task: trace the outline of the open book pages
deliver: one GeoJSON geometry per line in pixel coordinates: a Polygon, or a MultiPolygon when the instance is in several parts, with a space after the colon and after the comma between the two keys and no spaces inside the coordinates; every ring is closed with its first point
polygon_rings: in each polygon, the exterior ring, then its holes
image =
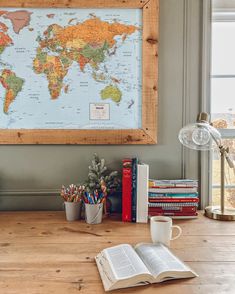
{"type": "Polygon", "coordinates": [[[192,271],[189,267],[179,260],[168,248],[161,244],[146,244],[137,244],[134,249],[130,244],[123,244],[108,248],[105,249],[100,253],[95,258],[105,290],[107,291],[122,288],[138,286],[154,283],[159,283],[163,281],[174,279],[197,277],[196,273],[192,271]]]}

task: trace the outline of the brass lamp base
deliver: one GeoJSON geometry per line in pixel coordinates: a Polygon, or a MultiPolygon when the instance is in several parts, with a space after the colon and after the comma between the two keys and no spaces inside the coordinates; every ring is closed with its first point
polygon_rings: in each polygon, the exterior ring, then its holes
{"type": "Polygon", "coordinates": [[[220,206],[209,206],[205,208],[205,216],[212,219],[224,221],[235,221],[235,209],[225,209],[223,213],[222,212],[220,208],[220,206]]]}

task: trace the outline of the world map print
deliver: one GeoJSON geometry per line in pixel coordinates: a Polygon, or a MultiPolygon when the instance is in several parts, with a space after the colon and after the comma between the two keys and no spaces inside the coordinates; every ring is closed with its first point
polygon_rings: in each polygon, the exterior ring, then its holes
{"type": "Polygon", "coordinates": [[[0,128],[5,129],[132,129],[141,128],[142,66],[142,16],[141,9],[47,9],[32,9],[0,8],[0,128]]]}

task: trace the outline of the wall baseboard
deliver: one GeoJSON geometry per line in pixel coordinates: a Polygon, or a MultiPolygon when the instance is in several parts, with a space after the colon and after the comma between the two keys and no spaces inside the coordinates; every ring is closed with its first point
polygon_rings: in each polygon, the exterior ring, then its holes
{"type": "Polygon", "coordinates": [[[31,195],[38,196],[56,196],[60,195],[60,190],[58,189],[39,189],[37,190],[0,190],[0,197],[3,196],[33,196],[31,195]]]}
{"type": "Polygon", "coordinates": [[[4,190],[0,191],[0,211],[13,211],[20,210],[24,211],[31,210],[63,210],[63,201],[60,196],[60,191],[56,189],[50,189],[46,190],[32,190],[34,191],[26,190],[4,190]]]}

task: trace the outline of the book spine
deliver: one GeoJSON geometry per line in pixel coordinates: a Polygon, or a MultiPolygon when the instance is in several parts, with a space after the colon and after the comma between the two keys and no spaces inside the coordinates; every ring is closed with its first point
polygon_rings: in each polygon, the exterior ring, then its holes
{"type": "Polygon", "coordinates": [[[190,213],[198,211],[196,210],[198,209],[194,206],[190,206],[186,207],[181,207],[169,208],[165,208],[157,207],[149,208],[149,212],[168,212],[166,211],[174,212],[178,212],[187,213],[191,212],[190,213]]]}
{"type": "Polygon", "coordinates": [[[137,165],[138,161],[137,158],[133,158],[132,161],[132,214],[131,212],[132,219],[131,217],[132,222],[136,222],[136,214],[137,196],[137,165]]]}
{"type": "Polygon", "coordinates": [[[125,160],[125,165],[123,161],[123,166],[122,185],[122,220],[125,222],[130,222],[131,220],[131,204],[132,186],[132,170],[130,166],[129,167],[127,163],[125,160]]]}
{"type": "Polygon", "coordinates": [[[175,189],[182,188],[188,189],[191,188],[197,188],[197,186],[191,185],[177,185],[171,184],[173,185],[168,184],[170,185],[150,185],[149,188],[162,189],[172,189],[177,188],[175,189]]]}
{"type": "Polygon", "coordinates": [[[195,187],[198,188],[198,183],[193,183],[189,184],[175,184],[175,187],[182,188],[191,188],[195,187]]]}
{"type": "Polygon", "coordinates": [[[198,197],[198,193],[197,192],[193,193],[175,193],[177,194],[173,193],[155,193],[149,192],[149,197],[156,198],[154,197],[158,198],[159,197],[164,198],[164,197],[168,198],[172,197],[170,198],[189,198],[198,197]]]}
{"type": "Polygon", "coordinates": [[[150,211],[149,216],[149,217],[154,216],[196,216],[199,215],[195,212],[196,213],[189,213],[173,212],[153,212],[151,213],[150,211]]]}
{"type": "Polygon", "coordinates": [[[198,203],[199,201],[199,199],[197,198],[177,198],[179,199],[172,198],[174,199],[170,198],[153,198],[148,200],[150,201],[148,202],[153,203],[178,203],[191,202],[198,203]]]}
{"type": "Polygon", "coordinates": [[[194,219],[198,217],[198,216],[197,212],[195,215],[183,216],[185,215],[180,216],[182,215],[178,216],[169,216],[168,214],[168,217],[171,217],[173,219],[194,219]]]}
{"type": "Polygon", "coordinates": [[[149,188],[149,192],[152,193],[173,193],[177,194],[188,193],[197,193],[197,188],[195,187],[193,188],[168,188],[170,189],[164,188],[149,188]]]}
{"type": "Polygon", "coordinates": [[[198,181],[196,180],[189,180],[185,179],[181,180],[157,180],[149,179],[149,185],[156,186],[188,186],[198,186],[198,181]]]}
{"type": "Polygon", "coordinates": [[[138,164],[137,167],[137,201],[136,208],[137,206],[136,213],[136,222],[143,223],[147,223],[148,221],[148,184],[149,170],[149,166],[145,164],[138,164]]]}
{"type": "Polygon", "coordinates": [[[198,203],[192,202],[185,202],[181,203],[149,203],[149,207],[167,207],[165,208],[175,207],[180,206],[178,207],[194,206],[198,206],[198,203]]]}

